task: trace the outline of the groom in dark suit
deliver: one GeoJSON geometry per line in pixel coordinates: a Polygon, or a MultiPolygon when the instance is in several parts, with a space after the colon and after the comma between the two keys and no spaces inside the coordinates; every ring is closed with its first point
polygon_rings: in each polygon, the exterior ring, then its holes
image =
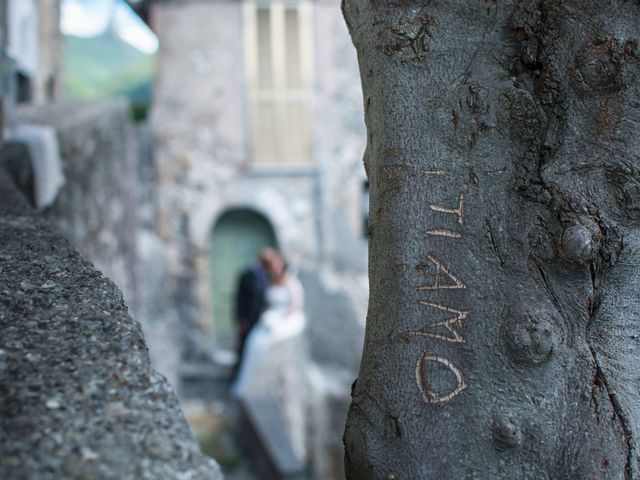
{"type": "Polygon", "coordinates": [[[239,333],[239,338],[237,355],[237,359],[234,376],[238,374],[242,360],[246,340],[251,330],[255,326],[266,306],[265,299],[265,291],[268,284],[268,277],[267,273],[271,260],[277,253],[272,248],[265,248],[260,253],[259,257],[250,268],[241,273],[237,290],[235,316],[239,333]]]}

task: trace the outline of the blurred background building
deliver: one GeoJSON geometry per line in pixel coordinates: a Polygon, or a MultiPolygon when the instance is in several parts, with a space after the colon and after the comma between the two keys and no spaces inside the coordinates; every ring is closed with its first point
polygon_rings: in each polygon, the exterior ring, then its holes
{"type": "Polygon", "coordinates": [[[60,67],[59,6],[58,0],[5,0],[0,5],[0,39],[2,43],[2,85],[3,99],[11,99],[10,103],[3,101],[5,116],[12,116],[15,103],[41,103],[53,100],[58,97],[60,90],[60,67]]]}
{"type": "MultiPolygon", "coordinates": [[[[25,139],[24,128],[35,125],[54,131],[59,155],[43,155],[44,167],[31,171],[33,185],[50,182],[46,172],[60,170],[65,182],[57,182],[52,201],[41,210],[74,244],[122,289],[133,317],[142,322],[154,366],[168,378],[177,391],[193,427],[225,467],[232,478],[246,478],[234,449],[225,446],[225,418],[233,408],[226,392],[235,349],[233,302],[238,276],[265,246],[274,246],[284,255],[305,286],[307,327],[304,334],[283,351],[267,354],[259,379],[264,388],[239,411],[230,430],[246,424],[244,437],[260,434],[260,428],[284,429],[296,460],[306,465],[311,478],[329,479],[342,477],[342,432],[351,386],[357,373],[367,303],[366,252],[368,190],[361,161],[365,138],[357,60],[340,11],[340,0],[95,0],[2,0],[0,5],[3,64],[4,139],[30,145],[32,152],[48,144],[42,133],[25,139]],[[154,33],[142,33],[142,19],[154,33]]],[[[278,452],[270,450],[268,437],[245,447],[272,463],[256,478],[277,478],[278,452]]]]}
{"type": "Polygon", "coordinates": [[[160,42],[151,121],[157,170],[158,210],[156,224],[176,271],[190,272],[195,298],[186,300],[196,308],[193,326],[205,332],[205,350],[228,348],[233,339],[232,312],[234,282],[228,281],[249,265],[263,245],[277,246],[302,274],[322,278],[323,274],[363,274],[366,270],[363,198],[366,193],[361,158],[363,139],[361,101],[355,56],[343,23],[338,2],[292,2],[185,1],[152,3],[148,15],[160,42]]]}

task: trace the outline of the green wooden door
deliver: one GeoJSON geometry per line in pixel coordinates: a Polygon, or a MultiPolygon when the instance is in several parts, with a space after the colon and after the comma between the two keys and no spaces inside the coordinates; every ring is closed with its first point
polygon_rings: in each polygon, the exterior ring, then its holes
{"type": "Polygon", "coordinates": [[[213,309],[213,321],[216,346],[220,348],[232,348],[235,342],[236,335],[234,317],[234,304],[239,274],[245,269],[252,265],[260,251],[266,247],[277,247],[273,229],[268,221],[261,215],[252,210],[244,209],[235,209],[225,212],[219,219],[212,230],[210,238],[209,258],[211,297],[213,309]]]}

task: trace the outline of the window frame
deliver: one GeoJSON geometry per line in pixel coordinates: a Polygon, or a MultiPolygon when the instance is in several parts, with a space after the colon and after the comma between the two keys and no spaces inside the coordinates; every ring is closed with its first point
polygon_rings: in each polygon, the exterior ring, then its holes
{"type": "Polygon", "coordinates": [[[246,73],[246,123],[247,163],[251,169],[266,170],[308,169],[312,166],[312,133],[311,128],[313,51],[312,0],[243,0],[244,46],[246,73]],[[305,137],[304,143],[305,157],[298,159],[289,159],[282,153],[286,151],[286,109],[289,102],[303,106],[305,137]],[[300,72],[301,82],[300,87],[292,88],[287,85],[286,56],[287,48],[285,35],[286,23],[285,12],[289,9],[297,9],[300,72]],[[271,103],[274,113],[274,136],[272,143],[273,159],[269,160],[258,159],[255,151],[256,125],[256,106],[260,103],[271,103]],[[271,66],[272,82],[270,87],[260,87],[258,75],[258,9],[269,9],[271,48],[271,66]]]}

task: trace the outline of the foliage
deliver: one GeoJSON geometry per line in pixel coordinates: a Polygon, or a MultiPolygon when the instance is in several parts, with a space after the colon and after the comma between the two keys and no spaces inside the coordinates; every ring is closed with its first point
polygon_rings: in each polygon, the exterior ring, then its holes
{"type": "Polygon", "coordinates": [[[132,102],[132,115],[137,119],[144,118],[152,97],[152,85],[155,67],[154,56],[142,52],[124,41],[110,30],[98,36],[86,38],[63,35],[63,94],[65,98],[76,99],[96,99],[116,95],[125,95],[132,102]]]}

